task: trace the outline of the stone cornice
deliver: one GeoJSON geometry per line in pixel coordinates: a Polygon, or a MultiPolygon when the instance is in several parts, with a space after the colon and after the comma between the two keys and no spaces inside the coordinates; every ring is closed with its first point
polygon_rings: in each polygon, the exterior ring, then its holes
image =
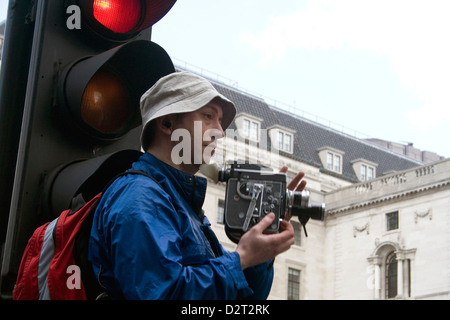
{"type": "Polygon", "coordinates": [[[446,180],[437,182],[429,185],[419,186],[416,188],[405,190],[401,192],[391,194],[387,194],[373,198],[362,201],[347,204],[339,207],[331,208],[326,211],[326,216],[331,216],[355,210],[358,210],[368,208],[372,206],[381,205],[379,204],[394,201],[398,201],[411,196],[416,196],[422,193],[439,189],[450,188],[450,180],[446,180]]]}
{"type": "Polygon", "coordinates": [[[450,159],[446,159],[438,162],[387,175],[365,182],[351,185],[328,193],[324,195],[324,201],[327,208],[326,215],[328,217],[347,212],[364,210],[369,207],[396,201],[401,201],[407,198],[415,197],[428,192],[434,192],[439,189],[445,189],[450,187],[450,159]]]}

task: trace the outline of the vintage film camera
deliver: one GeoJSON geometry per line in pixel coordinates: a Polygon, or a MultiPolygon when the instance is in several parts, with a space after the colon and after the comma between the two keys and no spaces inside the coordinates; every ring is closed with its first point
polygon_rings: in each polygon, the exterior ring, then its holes
{"type": "Polygon", "coordinates": [[[200,168],[203,173],[217,181],[226,182],[226,190],[224,214],[225,231],[229,239],[236,243],[244,233],[257,223],[267,214],[271,212],[275,213],[274,223],[266,229],[265,233],[278,233],[281,219],[289,219],[293,216],[297,216],[307,236],[305,225],[309,219],[324,220],[325,203],[310,202],[310,196],[309,191],[292,191],[286,189],[286,175],[282,173],[274,173],[272,169],[256,164],[233,162],[222,168],[211,170],[211,166],[200,168]]]}

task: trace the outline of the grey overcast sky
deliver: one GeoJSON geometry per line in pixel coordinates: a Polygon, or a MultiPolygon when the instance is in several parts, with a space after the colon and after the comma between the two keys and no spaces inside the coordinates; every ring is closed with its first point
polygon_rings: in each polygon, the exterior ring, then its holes
{"type": "MultiPolygon", "coordinates": [[[[284,0],[278,1],[256,0],[179,0],[165,17],[153,27],[152,40],[164,47],[177,65],[184,67],[184,62],[230,80],[225,82],[264,96],[272,105],[272,99],[299,110],[298,114],[358,136],[368,136],[403,143],[412,142],[415,147],[450,157],[450,93],[450,0],[284,0]]],[[[7,0],[0,0],[0,21],[6,18],[7,0]]]]}

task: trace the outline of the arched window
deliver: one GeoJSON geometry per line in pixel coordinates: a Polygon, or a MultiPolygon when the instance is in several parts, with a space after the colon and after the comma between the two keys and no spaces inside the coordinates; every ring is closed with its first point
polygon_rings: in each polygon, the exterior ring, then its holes
{"type": "Polygon", "coordinates": [[[398,271],[397,263],[397,259],[396,255],[394,251],[393,251],[387,255],[385,266],[386,264],[385,281],[385,297],[388,298],[395,298],[397,295],[397,285],[398,281],[397,276],[398,278],[397,269],[398,271]]]}
{"type": "Polygon", "coordinates": [[[397,243],[391,242],[385,242],[378,245],[373,254],[373,255],[367,259],[372,267],[373,273],[370,279],[374,281],[372,286],[372,282],[368,282],[368,286],[373,288],[373,297],[376,299],[401,299],[410,298],[412,294],[411,288],[413,267],[414,268],[412,261],[414,261],[416,249],[401,249],[397,243]]]}

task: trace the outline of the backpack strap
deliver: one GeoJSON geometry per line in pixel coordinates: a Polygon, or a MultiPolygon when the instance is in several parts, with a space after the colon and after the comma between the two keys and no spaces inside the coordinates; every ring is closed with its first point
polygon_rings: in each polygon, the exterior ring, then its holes
{"type": "MultiPolygon", "coordinates": [[[[163,189],[161,185],[156,179],[149,175],[145,172],[140,170],[129,170],[120,173],[113,177],[103,188],[101,192],[102,195],[115,180],[122,176],[129,174],[138,174],[143,175],[151,179],[155,182],[163,189]]],[[[78,193],[72,200],[70,206],[71,211],[69,215],[73,214],[83,207],[87,202],[84,198],[82,193],[78,193]]]]}
{"type": "Polygon", "coordinates": [[[109,182],[103,189],[102,194],[104,193],[115,180],[120,177],[129,174],[138,174],[143,175],[151,179],[155,182],[162,188],[161,184],[154,178],[146,173],[146,172],[139,170],[127,170],[129,171],[122,172],[118,174],[112,179],[109,182]]]}

